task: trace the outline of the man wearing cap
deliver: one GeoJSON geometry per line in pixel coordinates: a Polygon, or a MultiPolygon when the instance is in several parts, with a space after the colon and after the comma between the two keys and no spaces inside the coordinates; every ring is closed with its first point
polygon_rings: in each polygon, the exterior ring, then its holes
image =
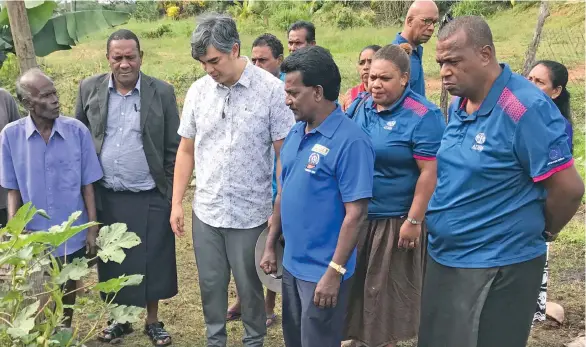
{"type": "Polygon", "coordinates": [[[421,319],[418,342],[418,347],[524,347],[528,339],[546,256],[546,240],[554,240],[579,207],[584,191],[584,185],[574,166],[567,139],[564,119],[551,99],[523,77],[512,72],[508,65],[498,63],[489,25],[480,17],[456,17],[441,29],[438,36],[436,59],[441,67],[440,74],[448,92],[455,96],[449,109],[449,122],[437,155],[438,177],[436,189],[430,201],[427,214],[428,236],[428,257],[422,297],[421,319]]]}
{"type": "Polygon", "coordinates": [[[335,101],[340,89],[340,73],[330,53],[322,47],[313,46],[300,49],[289,56],[280,67],[287,74],[285,82],[286,101],[298,121],[285,140],[281,153],[282,164],[281,193],[277,194],[271,228],[260,265],[266,273],[275,273],[277,269],[275,247],[282,230],[285,240],[282,287],[283,297],[283,334],[286,347],[340,346],[342,338],[342,332],[349,291],[348,279],[352,276],[355,268],[357,231],[366,216],[368,200],[372,195],[374,160],[374,151],[370,141],[361,128],[345,116],[335,101]]]}

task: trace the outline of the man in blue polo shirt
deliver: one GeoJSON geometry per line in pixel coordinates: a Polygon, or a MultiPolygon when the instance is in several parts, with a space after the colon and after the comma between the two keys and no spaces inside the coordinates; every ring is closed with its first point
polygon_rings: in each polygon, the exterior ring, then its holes
{"type": "Polygon", "coordinates": [[[374,152],[369,139],[363,131],[347,117],[335,103],[340,87],[340,73],[330,53],[322,47],[315,46],[300,49],[289,56],[280,67],[287,74],[285,83],[286,101],[298,121],[285,140],[281,152],[282,171],[281,178],[281,192],[277,194],[273,216],[273,221],[260,265],[266,273],[276,273],[276,260],[274,246],[282,231],[285,239],[285,248],[283,260],[283,333],[286,347],[341,346],[343,324],[349,291],[348,279],[353,275],[355,265],[357,232],[366,215],[368,200],[372,195],[374,160],[374,152]]]}
{"type": "Polygon", "coordinates": [[[448,92],[455,97],[449,109],[449,122],[437,154],[438,178],[436,189],[430,201],[427,216],[429,241],[418,347],[521,347],[526,345],[541,281],[546,251],[545,240],[553,240],[578,209],[584,190],[584,185],[574,166],[567,142],[564,119],[551,99],[520,75],[513,73],[507,65],[498,63],[490,29],[481,17],[458,17],[442,28],[438,36],[436,59],[441,67],[440,74],[448,92]]]}
{"type": "Polygon", "coordinates": [[[413,91],[425,97],[425,88],[424,73],[422,63],[423,48],[422,44],[428,42],[434,32],[435,26],[439,18],[439,13],[437,5],[433,1],[427,0],[416,0],[410,7],[406,15],[403,31],[397,34],[393,44],[409,43],[412,47],[413,51],[410,57],[411,68],[410,73],[410,86],[413,91]]]}

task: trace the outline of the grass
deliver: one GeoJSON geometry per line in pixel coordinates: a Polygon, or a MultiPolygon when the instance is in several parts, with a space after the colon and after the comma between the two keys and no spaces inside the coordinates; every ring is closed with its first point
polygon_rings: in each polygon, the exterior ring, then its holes
{"type": "MultiPolygon", "coordinates": [[[[528,347],[561,347],[584,331],[584,213],[580,212],[571,222],[557,241],[552,244],[550,256],[550,299],[563,305],[566,311],[566,322],[560,327],[544,324],[534,329],[528,347]]],[[[195,24],[191,20],[150,23],[129,22],[125,27],[138,33],[145,54],[142,70],[147,74],[166,80],[175,86],[178,102],[181,109],[187,88],[204,72],[190,56],[189,38],[195,24]],[[155,39],[147,39],[146,34],[157,29],[162,24],[168,24],[172,32],[155,39]]],[[[190,234],[177,241],[177,258],[180,292],[177,296],[162,303],[160,315],[174,339],[175,347],[205,346],[205,330],[197,280],[197,273],[190,234]]],[[[65,114],[73,115],[79,81],[94,74],[109,71],[105,56],[105,44],[110,31],[104,31],[91,36],[69,51],[57,52],[39,61],[55,80],[65,114]]],[[[342,31],[317,26],[317,43],[330,49],[342,73],[342,92],[358,82],[355,65],[359,51],[368,44],[390,44],[400,27],[359,28],[342,31]]],[[[532,37],[537,15],[537,7],[521,3],[511,10],[499,13],[489,19],[494,36],[498,57],[517,71],[521,69],[525,50],[532,37]]],[[[584,64],[583,37],[578,49],[571,45],[573,37],[552,38],[545,37],[536,58],[560,60],[579,73],[570,83],[574,113],[575,135],[575,156],[580,172],[584,178],[584,64]]],[[[551,3],[552,13],[545,26],[545,32],[561,30],[583,33],[584,19],[584,3],[562,4],[551,3]]],[[[434,58],[435,38],[425,46],[424,62],[429,98],[439,104],[439,70],[434,58]]],[[[249,55],[252,40],[262,32],[271,31],[286,43],[284,32],[241,23],[242,54],[249,55]]],[[[12,59],[0,73],[0,83],[13,91],[15,65],[12,59]]],[[[241,346],[242,326],[240,322],[228,323],[229,346],[241,346]]],[[[280,326],[269,329],[265,345],[270,347],[283,346],[280,326]]],[[[122,346],[145,346],[150,344],[140,331],[126,339],[122,346]]],[[[190,211],[192,191],[184,202],[184,211],[190,211]]],[[[232,282],[229,295],[231,301],[236,297],[232,282]]],[[[415,346],[414,342],[406,342],[401,346],[415,346]]],[[[191,231],[189,216],[186,228],[191,231]]],[[[81,300],[98,299],[90,296],[81,300]]]]}

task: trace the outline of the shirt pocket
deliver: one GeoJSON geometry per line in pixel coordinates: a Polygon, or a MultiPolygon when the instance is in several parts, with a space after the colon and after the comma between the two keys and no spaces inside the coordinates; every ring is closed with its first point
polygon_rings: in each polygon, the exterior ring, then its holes
{"type": "Polygon", "coordinates": [[[82,170],[81,153],[72,149],[60,152],[55,162],[56,170],[59,174],[55,179],[57,180],[57,187],[62,191],[75,191],[81,189],[81,174],[82,170]]]}
{"type": "Polygon", "coordinates": [[[58,166],[59,164],[61,174],[58,180],[59,184],[58,185],[61,190],[72,191],[81,189],[81,162],[78,158],[65,161],[59,161],[58,166]]]}

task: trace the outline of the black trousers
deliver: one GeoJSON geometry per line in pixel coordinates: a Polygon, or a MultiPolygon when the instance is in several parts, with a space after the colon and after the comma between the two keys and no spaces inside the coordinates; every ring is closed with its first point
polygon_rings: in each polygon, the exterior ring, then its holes
{"type": "Polygon", "coordinates": [[[422,297],[421,318],[419,332],[418,347],[525,347],[527,342],[540,286],[546,254],[534,259],[513,265],[491,268],[454,268],[441,265],[428,256],[422,297]]]}
{"type": "Polygon", "coordinates": [[[7,208],[3,208],[5,209],[0,209],[0,227],[5,227],[7,224],[8,219],[7,216],[7,208]]]}

